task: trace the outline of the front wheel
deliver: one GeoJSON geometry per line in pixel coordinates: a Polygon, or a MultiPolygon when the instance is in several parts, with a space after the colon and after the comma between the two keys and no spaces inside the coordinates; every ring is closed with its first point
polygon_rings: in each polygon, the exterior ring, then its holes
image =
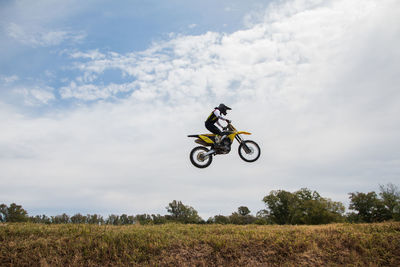
{"type": "Polygon", "coordinates": [[[205,168],[209,166],[212,162],[212,155],[211,155],[204,156],[209,150],[203,146],[200,146],[193,148],[190,154],[190,160],[193,165],[199,168],[205,168]]]}
{"type": "Polygon", "coordinates": [[[253,162],[257,160],[260,156],[260,148],[256,142],[249,140],[247,140],[240,143],[238,150],[239,155],[244,161],[249,162],[253,162]]]}

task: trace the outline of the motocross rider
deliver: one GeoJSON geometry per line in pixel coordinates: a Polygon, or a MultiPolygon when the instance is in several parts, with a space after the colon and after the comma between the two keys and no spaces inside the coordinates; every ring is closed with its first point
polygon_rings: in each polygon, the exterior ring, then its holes
{"type": "Polygon", "coordinates": [[[231,121],[223,117],[227,115],[227,110],[231,110],[232,109],[222,103],[219,106],[214,108],[214,109],[205,122],[205,127],[211,132],[215,134],[216,134],[216,144],[219,144],[227,134],[226,132],[222,132],[215,124],[222,128],[224,127],[219,123],[219,119],[227,122],[228,124],[231,121]]]}

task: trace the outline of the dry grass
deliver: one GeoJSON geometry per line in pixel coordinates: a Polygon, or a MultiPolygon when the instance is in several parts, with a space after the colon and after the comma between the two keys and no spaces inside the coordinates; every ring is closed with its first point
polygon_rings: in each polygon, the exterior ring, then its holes
{"type": "Polygon", "coordinates": [[[247,226],[221,225],[190,225],[170,224],[155,226],[117,226],[71,225],[11,224],[0,224],[0,266],[305,266],[336,266],[340,265],[355,266],[400,266],[400,223],[383,223],[381,224],[339,224],[319,226],[261,226],[251,225],[247,226]]]}

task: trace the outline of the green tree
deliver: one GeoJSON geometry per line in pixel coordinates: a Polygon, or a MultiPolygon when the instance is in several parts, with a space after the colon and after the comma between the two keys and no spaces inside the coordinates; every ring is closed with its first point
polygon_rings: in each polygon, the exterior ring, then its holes
{"type": "Polygon", "coordinates": [[[263,209],[263,210],[258,211],[256,215],[256,221],[255,219],[254,224],[262,225],[266,225],[274,223],[270,220],[269,211],[267,209],[263,209]]]}
{"type": "Polygon", "coordinates": [[[111,216],[110,214],[106,220],[106,224],[113,225],[121,225],[121,221],[119,216],[117,215],[111,214],[111,216]]]}
{"type": "Polygon", "coordinates": [[[184,205],[181,201],[178,201],[174,200],[173,202],[169,203],[168,207],[166,207],[167,211],[171,214],[171,218],[173,221],[185,223],[200,223],[202,220],[198,214],[198,212],[192,207],[184,205]]]}
{"type": "Polygon", "coordinates": [[[5,204],[1,204],[0,207],[0,222],[6,222],[7,210],[7,206],[5,204]]]}
{"type": "Polygon", "coordinates": [[[266,205],[269,212],[269,216],[272,222],[278,224],[290,224],[292,221],[293,212],[292,211],[295,206],[295,196],[291,193],[287,191],[281,190],[272,190],[270,194],[264,197],[263,201],[266,205]]]}
{"type": "Polygon", "coordinates": [[[43,214],[44,215],[37,215],[33,217],[31,217],[30,216],[29,221],[35,223],[47,224],[51,224],[52,222],[51,218],[50,218],[47,216],[43,214]]]}
{"type": "Polygon", "coordinates": [[[139,214],[135,216],[135,221],[139,223],[141,225],[145,225],[152,224],[153,222],[153,220],[151,216],[147,214],[139,214]]]}
{"type": "Polygon", "coordinates": [[[229,220],[231,224],[242,225],[244,225],[245,224],[244,217],[239,214],[240,213],[234,212],[229,216],[229,220]]]}
{"type": "Polygon", "coordinates": [[[363,193],[357,192],[349,193],[350,202],[349,209],[356,211],[352,212],[347,215],[347,219],[350,221],[361,222],[379,222],[387,220],[400,220],[400,193],[398,187],[390,183],[385,186],[380,184],[380,190],[379,197],[375,192],[363,193]]]}
{"type": "Polygon", "coordinates": [[[400,209],[400,192],[398,188],[398,187],[391,183],[390,183],[385,186],[384,185],[380,185],[380,191],[379,196],[381,197],[384,207],[387,211],[387,218],[385,219],[396,219],[399,217],[400,209]]]}
{"type": "Polygon", "coordinates": [[[133,216],[129,216],[125,214],[122,214],[120,217],[120,221],[122,225],[125,225],[134,224],[135,220],[134,222],[134,218],[133,216]]]}
{"type": "Polygon", "coordinates": [[[250,211],[248,207],[244,206],[240,206],[238,209],[238,213],[242,216],[245,216],[250,214],[250,211]]]}
{"type": "Polygon", "coordinates": [[[167,220],[165,216],[161,216],[160,214],[154,215],[156,214],[152,214],[151,217],[152,223],[157,224],[155,225],[159,224],[163,224],[167,222],[167,220]]]}
{"type": "Polygon", "coordinates": [[[376,221],[377,213],[377,208],[379,200],[376,193],[374,192],[364,193],[357,192],[353,193],[349,193],[350,202],[349,209],[357,211],[357,216],[359,221],[364,222],[371,222],[376,221]]]}
{"type": "Polygon", "coordinates": [[[102,216],[100,215],[94,214],[92,215],[88,214],[87,217],[87,223],[92,224],[97,224],[99,225],[104,224],[104,220],[102,216]]]}
{"type": "Polygon", "coordinates": [[[21,205],[18,205],[14,203],[12,203],[8,208],[7,205],[3,204],[0,205],[0,221],[5,222],[25,222],[29,220],[28,214],[26,210],[23,209],[21,205]]]}
{"type": "Polygon", "coordinates": [[[213,217],[212,217],[207,220],[207,223],[222,224],[229,224],[230,222],[230,221],[229,217],[221,215],[217,215],[213,217]]]}
{"type": "MultiPolygon", "coordinates": [[[[268,217],[268,221],[278,224],[323,224],[343,221],[343,214],[345,209],[342,203],[338,202],[334,202],[329,199],[321,197],[319,193],[315,191],[312,191],[306,188],[303,188],[293,193],[281,190],[275,191],[271,191],[263,200],[267,206],[267,210],[263,214],[268,217]]],[[[260,224],[263,221],[259,221],[260,224]]]]}
{"type": "Polygon", "coordinates": [[[237,212],[232,213],[232,214],[229,218],[230,223],[235,224],[241,225],[252,224],[256,219],[254,216],[250,215],[250,210],[246,207],[244,206],[240,206],[237,211],[237,212]]]}
{"type": "Polygon", "coordinates": [[[52,215],[51,219],[52,223],[59,224],[66,224],[70,223],[70,218],[67,214],[63,213],[62,215],[58,215],[53,217],[52,215]]]}
{"type": "Polygon", "coordinates": [[[70,219],[72,223],[77,224],[83,224],[87,223],[87,217],[79,213],[74,215],[70,218],[70,219]]]}
{"type": "Polygon", "coordinates": [[[345,209],[342,203],[338,202],[334,202],[329,199],[321,197],[319,193],[315,191],[312,191],[306,188],[302,188],[294,193],[295,197],[295,205],[293,211],[292,224],[309,224],[313,225],[320,224],[324,224],[332,222],[338,222],[343,220],[343,214],[345,209]]]}

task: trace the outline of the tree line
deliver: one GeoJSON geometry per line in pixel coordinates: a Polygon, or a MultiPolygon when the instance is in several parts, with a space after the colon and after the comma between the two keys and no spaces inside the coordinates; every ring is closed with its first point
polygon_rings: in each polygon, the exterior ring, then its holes
{"type": "Polygon", "coordinates": [[[8,206],[4,204],[0,204],[0,222],[28,222],[50,224],[98,224],[119,225],[142,224],[140,225],[172,223],[201,224],[236,224],[240,225],[251,224],[281,224],[312,225],[342,222],[379,222],[391,220],[400,221],[400,192],[397,186],[390,184],[379,186],[379,194],[373,191],[367,193],[357,192],[349,193],[350,202],[349,207],[350,212],[345,214],[345,208],[343,204],[321,196],[318,192],[305,188],[292,192],[281,190],[274,190],[264,197],[265,209],[258,211],[254,217],[246,206],[241,206],[229,216],[217,215],[204,221],[193,207],[185,205],[180,201],[174,200],[166,206],[167,215],[154,214],[122,215],[111,214],[106,218],[100,215],[94,214],[83,215],[79,213],[72,216],[65,214],[50,217],[45,215],[29,216],[26,210],[19,205],[13,203],[8,206]]]}

